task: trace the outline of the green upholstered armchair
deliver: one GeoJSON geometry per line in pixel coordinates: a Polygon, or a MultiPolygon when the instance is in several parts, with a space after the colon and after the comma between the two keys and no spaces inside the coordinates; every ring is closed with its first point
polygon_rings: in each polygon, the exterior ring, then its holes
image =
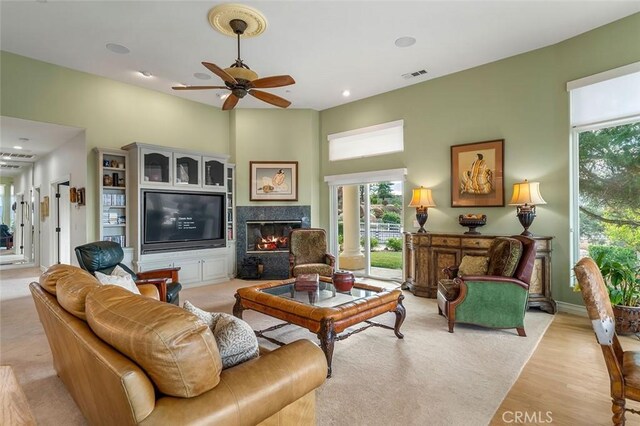
{"type": "Polygon", "coordinates": [[[440,313],[448,319],[449,332],[453,333],[455,323],[469,323],[487,327],[504,329],[515,328],[520,336],[525,337],[524,318],[528,300],[528,291],[535,260],[535,241],[527,237],[518,235],[510,237],[498,237],[493,240],[488,253],[487,275],[466,275],[457,268],[447,268],[443,271],[452,279],[440,281],[438,285],[437,301],[440,313]]]}
{"type": "Polygon", "coordinates": [[[327,252],[327,240],[325,230],[313,228],[302,228],[292,230],[289,237],[289,277],[295,277],[302,274],[308,274],[317,273],[321,276],[331,277],[334,271],[335,257],[327,252]]]}

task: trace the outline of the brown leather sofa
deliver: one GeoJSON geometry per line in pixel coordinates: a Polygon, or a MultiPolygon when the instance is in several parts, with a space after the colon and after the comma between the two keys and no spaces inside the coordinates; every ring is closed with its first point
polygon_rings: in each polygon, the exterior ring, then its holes
{"type": "Polygon", "coordinates": [[[315,424],[315,391],[325,380],[327,369],[325,356],[318,346],[307,340],[299,340],[270,352],[262,351],[259,357],[222,371],[220,357],[211,331],[193,315],[175,306],[131,293],[116,286],[100,286],[89,273],[69,265],[56,265],[43,274],[39,283],[30,283],[30,289],[53,354],[54,368],[90,424],[101,425],[175,425],[296,425],[315,424]]]}

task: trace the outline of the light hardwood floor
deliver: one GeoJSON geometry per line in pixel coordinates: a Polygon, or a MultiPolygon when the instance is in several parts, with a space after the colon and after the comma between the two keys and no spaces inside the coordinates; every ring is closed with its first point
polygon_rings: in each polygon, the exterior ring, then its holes
{"type": "MultiPolygon", "coordinates": [[[[597,343],[589,320],[585,317],[558,313],[516,382],[507,395],[492,420],[491,425],[518,424],[591,425],[611,425],[611,409],[608,374],[600,347],[597,343]],[[515,422],[517,414],[524,421],[526,413],[531,421],[525,422],[515,422]]],[[[640,340],[633,336],[620,336],[621,342],[624,350],[640,350],[640,340]]],[[[640,425],[640,416],[627,413],[627,425],[640,425]]],[[[627,402],[629,407],[638,409],[640,404],[627,402]]]]}

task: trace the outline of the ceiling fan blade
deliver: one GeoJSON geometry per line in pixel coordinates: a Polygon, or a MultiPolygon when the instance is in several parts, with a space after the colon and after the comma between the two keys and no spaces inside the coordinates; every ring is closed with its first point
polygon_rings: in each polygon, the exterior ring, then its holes
{"type": "Polygon", "coordinates": [[[290,85],[295,84],[295,80],[291,76],[287,75],[280,75],[278,76],[274,76],[261,78],[251,81],[251,86],[257,88],[270,88],[286,86],[290,85]]]}
{"type": "Polygon", "coordinates": [[[224,86],[175,86],[171,89],[178,90],[195,90],[214,89],[225,89],[229,90],[228,87],[224,86]]]}
{"type": "Polygon", "coordinates": [[[227,83],[232,84],[236,84],[238,83],[236,79],[221,68],[216,65],[212,63],[204,62],[202,62],[203,65],[212,72],[218,76],[224,81],[227,83]]]}
{"type": "Polygon", "coordinates": [[[256,90],[251,90],[247,93],[263,101],[276,106],[283,108],[287,108],[291,103],[291,102],[285,99],[273,94],[267,92],[256,90]]]}
{"type": "Polygon", "coordinates": [[[225,101],[222,107],[222,110],[230,110],[234,108],[238,102],[239,98],[233,94],[230,94],[225,101]]]}

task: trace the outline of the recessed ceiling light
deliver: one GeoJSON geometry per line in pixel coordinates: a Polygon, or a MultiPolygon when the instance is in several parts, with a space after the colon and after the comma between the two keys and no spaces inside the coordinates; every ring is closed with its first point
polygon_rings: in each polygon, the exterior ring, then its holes
{"type": "Polygon", "coordinates": [[[350,92],[349,90],[345,90],[342,92],[342,96],[344,97],[348,97],[350,96],[350,92]]]}
{"type": "Polygon", "coordinates": [[[405,36],[406,37],[401,37],[395,40],[395,45],[398,47],[404,48],[405,47],[409,47],[415,44],[417,40],[413,37],[405,36]]]}
{"type": "Polygon", "coordinates": [[[9,160],[12,158],[8,156],[3,156],[2,159],[5,160],[9,160]]]}
{"type": "Polygon", "coordinates": [[[140,74],[145,77],[149,78],[153,76],[151,72],[147,71],[139,71],[140,74]]]}
{"type": "Polygon", "coordinates": [[[211,79],[211,76],[208,74],[198,72],[193,74],[195,78],[197,78],[203,80],[207,80],[211,79]]]}
{"type": "Polygon", "coordinates": [[[106,48],[112,52],[119,54],[126,54],[130,53],[130,50],[126,47],[122,45],[114,43],[108,43],[107,45],[106,43],[106,48]]]}
{"type": "Polygon", "coordinates": [[[13,149],[19,150],[23,149],[23,147],[18,145],[16,145],[12,147],[15,148],[13,149]]]}

